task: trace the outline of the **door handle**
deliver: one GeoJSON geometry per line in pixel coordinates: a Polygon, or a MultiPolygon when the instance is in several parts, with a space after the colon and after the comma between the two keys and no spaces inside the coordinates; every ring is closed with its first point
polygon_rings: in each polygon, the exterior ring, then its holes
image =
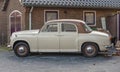
{"type": "Polygon", "coordinates": [[[58,36],[65,36],[63,35],[55,35],[58,36]]]}

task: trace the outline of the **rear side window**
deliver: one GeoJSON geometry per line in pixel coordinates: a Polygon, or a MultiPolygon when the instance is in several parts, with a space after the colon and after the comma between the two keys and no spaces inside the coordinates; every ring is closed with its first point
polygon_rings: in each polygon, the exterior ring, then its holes
{"type": "Polygon", "coordinates": [[[64,32],[76,32],[77,30],[76,31],[76,26],[73,24],[63,23],[61,27],[63,33],[64,32]]]}

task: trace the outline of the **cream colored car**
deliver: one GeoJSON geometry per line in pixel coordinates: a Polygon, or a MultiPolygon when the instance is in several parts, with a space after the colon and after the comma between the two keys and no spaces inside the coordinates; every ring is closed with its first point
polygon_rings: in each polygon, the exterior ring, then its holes
{"type": "Polygon", "coordinates": [[[106,33],[96,31],[92,31],[92,30],[89,26],[88,27],[84,21],[71,19],[62,19],[58,20],[55,20],[49,21],[43,25],[42,29],[34,30],[22,31],[13,33],[10,39],[10,45],[11,47],[14,51],[17,56],[21,57],[28,56],[30,52],[73,52],[80,53],[82,52],[84,56],[91,57],[95,56],[99,53],[98,52],[106,51],[107,50],[106,47],[107,46],[111,45],[111,37],[106,33]]]}

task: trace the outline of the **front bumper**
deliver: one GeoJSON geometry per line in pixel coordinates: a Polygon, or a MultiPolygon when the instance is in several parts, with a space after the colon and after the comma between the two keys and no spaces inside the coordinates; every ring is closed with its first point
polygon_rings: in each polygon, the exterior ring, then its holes
{"type": "Polygon", "coordinates": [[[7,45],[7,48],[11,48],[11,45],[7,45]]]}
{"type": "Polygon", "coordinates": [[[117,53],[118,51],[115,47],[113,43],[111,45],[107,46],[104,47],[107,49],[107,54],[108,56],[112,56],[112,55],[117,53]]]}

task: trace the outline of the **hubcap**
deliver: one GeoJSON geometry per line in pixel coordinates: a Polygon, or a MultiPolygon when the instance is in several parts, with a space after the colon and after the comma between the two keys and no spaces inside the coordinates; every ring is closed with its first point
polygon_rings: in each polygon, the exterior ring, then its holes
{"type": "Polygon", "coordinates": [[[89,46],[86,48],[88,54],[89,53],[93,53],[94,52],[94,48],[90,46],[89,46]]]}
{"type": "Polygon", "coordinates": [[[20,53],[24,53],[25,52],[25,48],[22,46],[21,45],[18,49],[18,50],[20,53]]]}

